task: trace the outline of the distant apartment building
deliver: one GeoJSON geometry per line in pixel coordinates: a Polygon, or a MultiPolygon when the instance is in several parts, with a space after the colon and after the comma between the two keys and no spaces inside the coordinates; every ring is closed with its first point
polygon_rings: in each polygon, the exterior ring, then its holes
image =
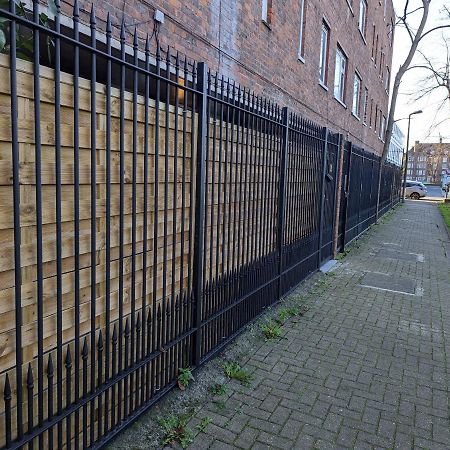
{"type": "Polygon", "coordinates": [[[403,133],[396,123],[394,123],[391,139],[387,156],[386,160],[398,166],[402,166],[403,161],[404,145],[404,135],[403,133]]]}
{"type": "Polygon", "coordinates": [[[417,140],[414,145],[409,151],[407,172],[407,176],[409,179],[423,182],[440,184],[443,175],[450,174],[450,143],[444,143],[441,138],[439,143],[421,143],[417,140]]]}
{"type": "MultiPolygon", "coordinates": [[[[124,20],[127,33],[132,33],[135,26],[151,35],[151,53],[155,53],[156,37],[164,48],[168,46],[195,61],[205,61],[211,69],[262,95],[290,108],[303,116],[344,135],[348,139],[367,150],[380,155],[382,151],[387,117],[395,16],[392,0],[367,1],[363,0],[230,0],[223,1],[206,0],[96,0],[98,20],[106,20],[108,11],[113,21],[113,37],[118,40],[120,24],[124,20]],[[155,10],[164,13],[164,22],[157,27],[157,33],[153,32],[155,10]]],[[[80,0],[81,20],[88,26],[91,0],[80,0]]],[[[62,10],[69,16],[74,0],[62,0],[62,10]]],[[[127,42],[131,43],[131,35],[127,34],[127,42]]]]}

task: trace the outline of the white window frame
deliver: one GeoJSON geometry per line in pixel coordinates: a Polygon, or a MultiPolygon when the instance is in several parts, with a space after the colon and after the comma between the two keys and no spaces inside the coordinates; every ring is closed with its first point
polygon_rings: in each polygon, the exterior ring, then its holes
{"type": "Polygon", "coordinates": [[[385,85],[385,89],[387,93],[389,93],[390,83],[390,70],[388,66],[386,66],[386,72],[385,85]]]}
{"type": "Polygon", "coordinates": [[[330,28],[324,19],[322,22],[321,33],[320,53],[319,58],[319,82],[324,86],[326,86],[328,82],[328,68],[329,46],[329,40],[330,28]],[[325,35],[325,41],[324,38],[324,33],[325,35]]]}
{"type": "Polygon", "coordinates": [[[266,25],[270,25],[269,3],[270,0],[262,0],[262,9],[261,16],[262,20],[266,25]]]}
{"type": "Polygon", "coordinates": [[[300,0],[300,18],[299,37],[298,58],[303,61],[304,59],[304,37],[305,15],[305,1],[307,0],[300,0]]]}
{"type": "Polygon", "coordinates": [[[358,27],[360,32],[364,39],[365,39],[366,29],[367,17],[367,13],[368,5],[366,0],[360,0],[360,6],[358,22],[358,27]]]}
{"type": "Polygon", "coordinates": [[[334,95],[336,99],[344,105],[345,105],[346,81],[347,67],[348,59],[342,48],[338,45],[336,49],[335,67],[334,88],[334,95]]]}
{"type": "Polygon", "coordinates": [[[362,82],[362,78],[357,71],[354,75],[353,91],[352,112],[355,117],[359,119],[360,119],[361,109],[361,96],[362,82]]]}

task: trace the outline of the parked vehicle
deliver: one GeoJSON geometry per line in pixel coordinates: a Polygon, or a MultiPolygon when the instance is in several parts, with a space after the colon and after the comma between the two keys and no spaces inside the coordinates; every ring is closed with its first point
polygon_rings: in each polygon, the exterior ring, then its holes
{"type": "Polygon", "coordinates": [[[410,198],[413,199],[417,200],[427,195],[427,189],[425,185],[423,183],[415,181],[408,181],[407,179],[406,183],[405,196],[410,198]]]}

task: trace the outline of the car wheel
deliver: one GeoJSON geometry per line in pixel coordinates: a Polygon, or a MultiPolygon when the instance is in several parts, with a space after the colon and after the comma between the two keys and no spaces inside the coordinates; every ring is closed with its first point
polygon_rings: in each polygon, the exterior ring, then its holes
{"type": "Polygon", "coordinates": [[[415,192],[413,192],[410,196],[410,198],[416,200],[420,199],[420,197],[419,193],[415,192]]]}

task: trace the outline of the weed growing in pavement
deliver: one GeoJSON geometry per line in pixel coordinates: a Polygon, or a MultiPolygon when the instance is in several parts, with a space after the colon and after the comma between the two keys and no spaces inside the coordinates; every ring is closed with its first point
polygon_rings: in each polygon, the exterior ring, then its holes
{"type": "Polygon", "coordinates": [[[238,363],[229,361],[224,363],[223,367],[224,373],[228,378],[237,380],[241,382],[241,384],[248,386],[253,378],[247,369],[241,367],[238,363]]]}
{"type": "Polygon", "coordinates": [[[226,392],[226,387],[224,384],[218,383],[214,383],[210,388],[211,393],[214,395],[221,396],[225,394],[226,392]]]}
{"type": "Polygon", "coordinates": [[[181,390],[185,390],[188,386],[189,382],[194,380],[191,369],[189,367],[187,368],[180,368],[179,370],[179,374],[177,379],[178,385],[181,390]]]}
{"type": "Polygon", "coordinates": [[[292,307],[287,307],[280,310],[278,316],[276,320],[280,325],[284,325],[284,324],[288,318],[299,316],[301,316],[307,311],[303,311],[305,307],[294,306],[290,306],[292,307]]]}
{"type": "Polygon", "coordinates": [[[164,418],[159,418],[158,421],[162,428],[164,433],[163,441],[160,443],[164,446],[173,444],[177,443],[181,445],[182,448],[186,448],[192,443],[194,436],[193,431],[186,425],[190,419],[190,415],[185,415],[179,416],[171,415],[164,418]]]}
{"type": "Polygon", "coordinates": [[[201,421],[195,428],[200,432],[204,432],[206,428],[212,421],[213,420],[209,417],[204,417],[201,421]]]}
{"type": "Polygon", "coordinates": [[[224,400],[215,400],[213,402],[217,408],[217,409],[221,411],[225,409],[226,408],[226,404],[224,400]]]}
{"type": "Polygon", "coordinates": [[[268,320],[268,321],[262,324],[260,328],[266,339],[275,339],[281,337],[282,331],[280,324],[275,322],[271,319],[268,320]]]}

